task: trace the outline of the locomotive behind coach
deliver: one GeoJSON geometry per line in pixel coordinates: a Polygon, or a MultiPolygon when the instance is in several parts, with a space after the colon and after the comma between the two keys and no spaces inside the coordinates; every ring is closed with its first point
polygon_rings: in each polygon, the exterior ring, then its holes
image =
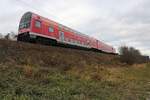
{"type": "Polygon", "coordinates": [[[59,43],[60,44],[66,45],[69,46],[73,46],[85,48],[99,50],[103,52],[110,53],[116,53],[115,49],[113,47],[106,44],[94,38],[88,36],[72,29],[56,22],[38,15],[30,12],[26,12],[22,17],[19,26],[18,38],[17,39],[18,41],[31,42],[42,42],[40,43],[55,45],[59,43]]]}

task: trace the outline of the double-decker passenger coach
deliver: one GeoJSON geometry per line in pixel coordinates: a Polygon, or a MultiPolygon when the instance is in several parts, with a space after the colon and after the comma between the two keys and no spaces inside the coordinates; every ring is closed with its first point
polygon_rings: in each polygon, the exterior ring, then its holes
{"type": "Polygon", "coordinates": [[[98,40],[92,37],[90,37],[86,35],[72,29],[56,22],[49,19],[43,17],[34,13],[28,12],[22,16],[19,26],[18,38],[17,39],[18,41],[31,42],[35,43],[38,42],[49,45],[63,44],[64,45],[73,47],[79,47],[83,48],[99,50],[108,53],[116,53],[115,49],[113,47],[106,44],[101,41],[98,40]]]}

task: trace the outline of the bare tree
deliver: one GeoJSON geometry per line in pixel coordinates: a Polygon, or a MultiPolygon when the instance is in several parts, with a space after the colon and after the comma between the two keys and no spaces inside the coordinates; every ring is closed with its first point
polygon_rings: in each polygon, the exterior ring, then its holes
{"type": "Polygon", "coordinates": [[[7,33],[4,37],[4,39],[9,40],[10,38],[10,33],[7,33]]]}
{"type": "Polygon", "coordinates": [[[9,32],[11,33],[7,33],[4,37],[4,39],[11,40],[16,40],[17,38],[17,34],[16,36],[15,32],[9,32]]]}
{"type": "Polygon", "coordinates": [[[12,40],[16,40],[17,38],[17,36],[15,32],[10,32],[10,39],[12,40]]]}
{"type": "Polygon", "coordinates": [[[129,64],[142,63],[144,63],[148,61],[148,57],[142,55],[139,50],[136,49],[132,47],[123,46],[119,48],[120,56],[121,63],[122,62],[129,64]]]}

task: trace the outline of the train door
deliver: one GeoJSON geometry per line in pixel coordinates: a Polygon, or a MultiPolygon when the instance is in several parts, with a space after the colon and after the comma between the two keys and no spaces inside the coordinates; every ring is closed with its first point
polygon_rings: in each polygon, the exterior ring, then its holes
{"type": "Polygon", "coordinates": [[[62,41],[63,43],[64,39],[64,32],[60,31],[59,32],[59,37],[60,41],[62,41]]]}
{"type": "Polygon", "coordinates": [[[99,42],[100,41],[96,40],[96,48],[99,49],[99,42]]]}

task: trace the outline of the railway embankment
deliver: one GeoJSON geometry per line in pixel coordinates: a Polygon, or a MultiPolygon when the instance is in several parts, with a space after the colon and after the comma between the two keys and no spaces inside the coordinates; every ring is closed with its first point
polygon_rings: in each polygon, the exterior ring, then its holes
{"type": "Polygon", "coordinates": [[[111,55],[99,53],[91,51],[87,51],[79,50],[48,46],[11,41],[5,40],[0,40],[0,99],[3,100],[13,100],[11,99],[18,100],[96,100],[94,99],[101,100],[144,100],[150,98],[150,64],[129,65],[123,64],[119,62],[119,57],[116,55],[111,55]]]}

